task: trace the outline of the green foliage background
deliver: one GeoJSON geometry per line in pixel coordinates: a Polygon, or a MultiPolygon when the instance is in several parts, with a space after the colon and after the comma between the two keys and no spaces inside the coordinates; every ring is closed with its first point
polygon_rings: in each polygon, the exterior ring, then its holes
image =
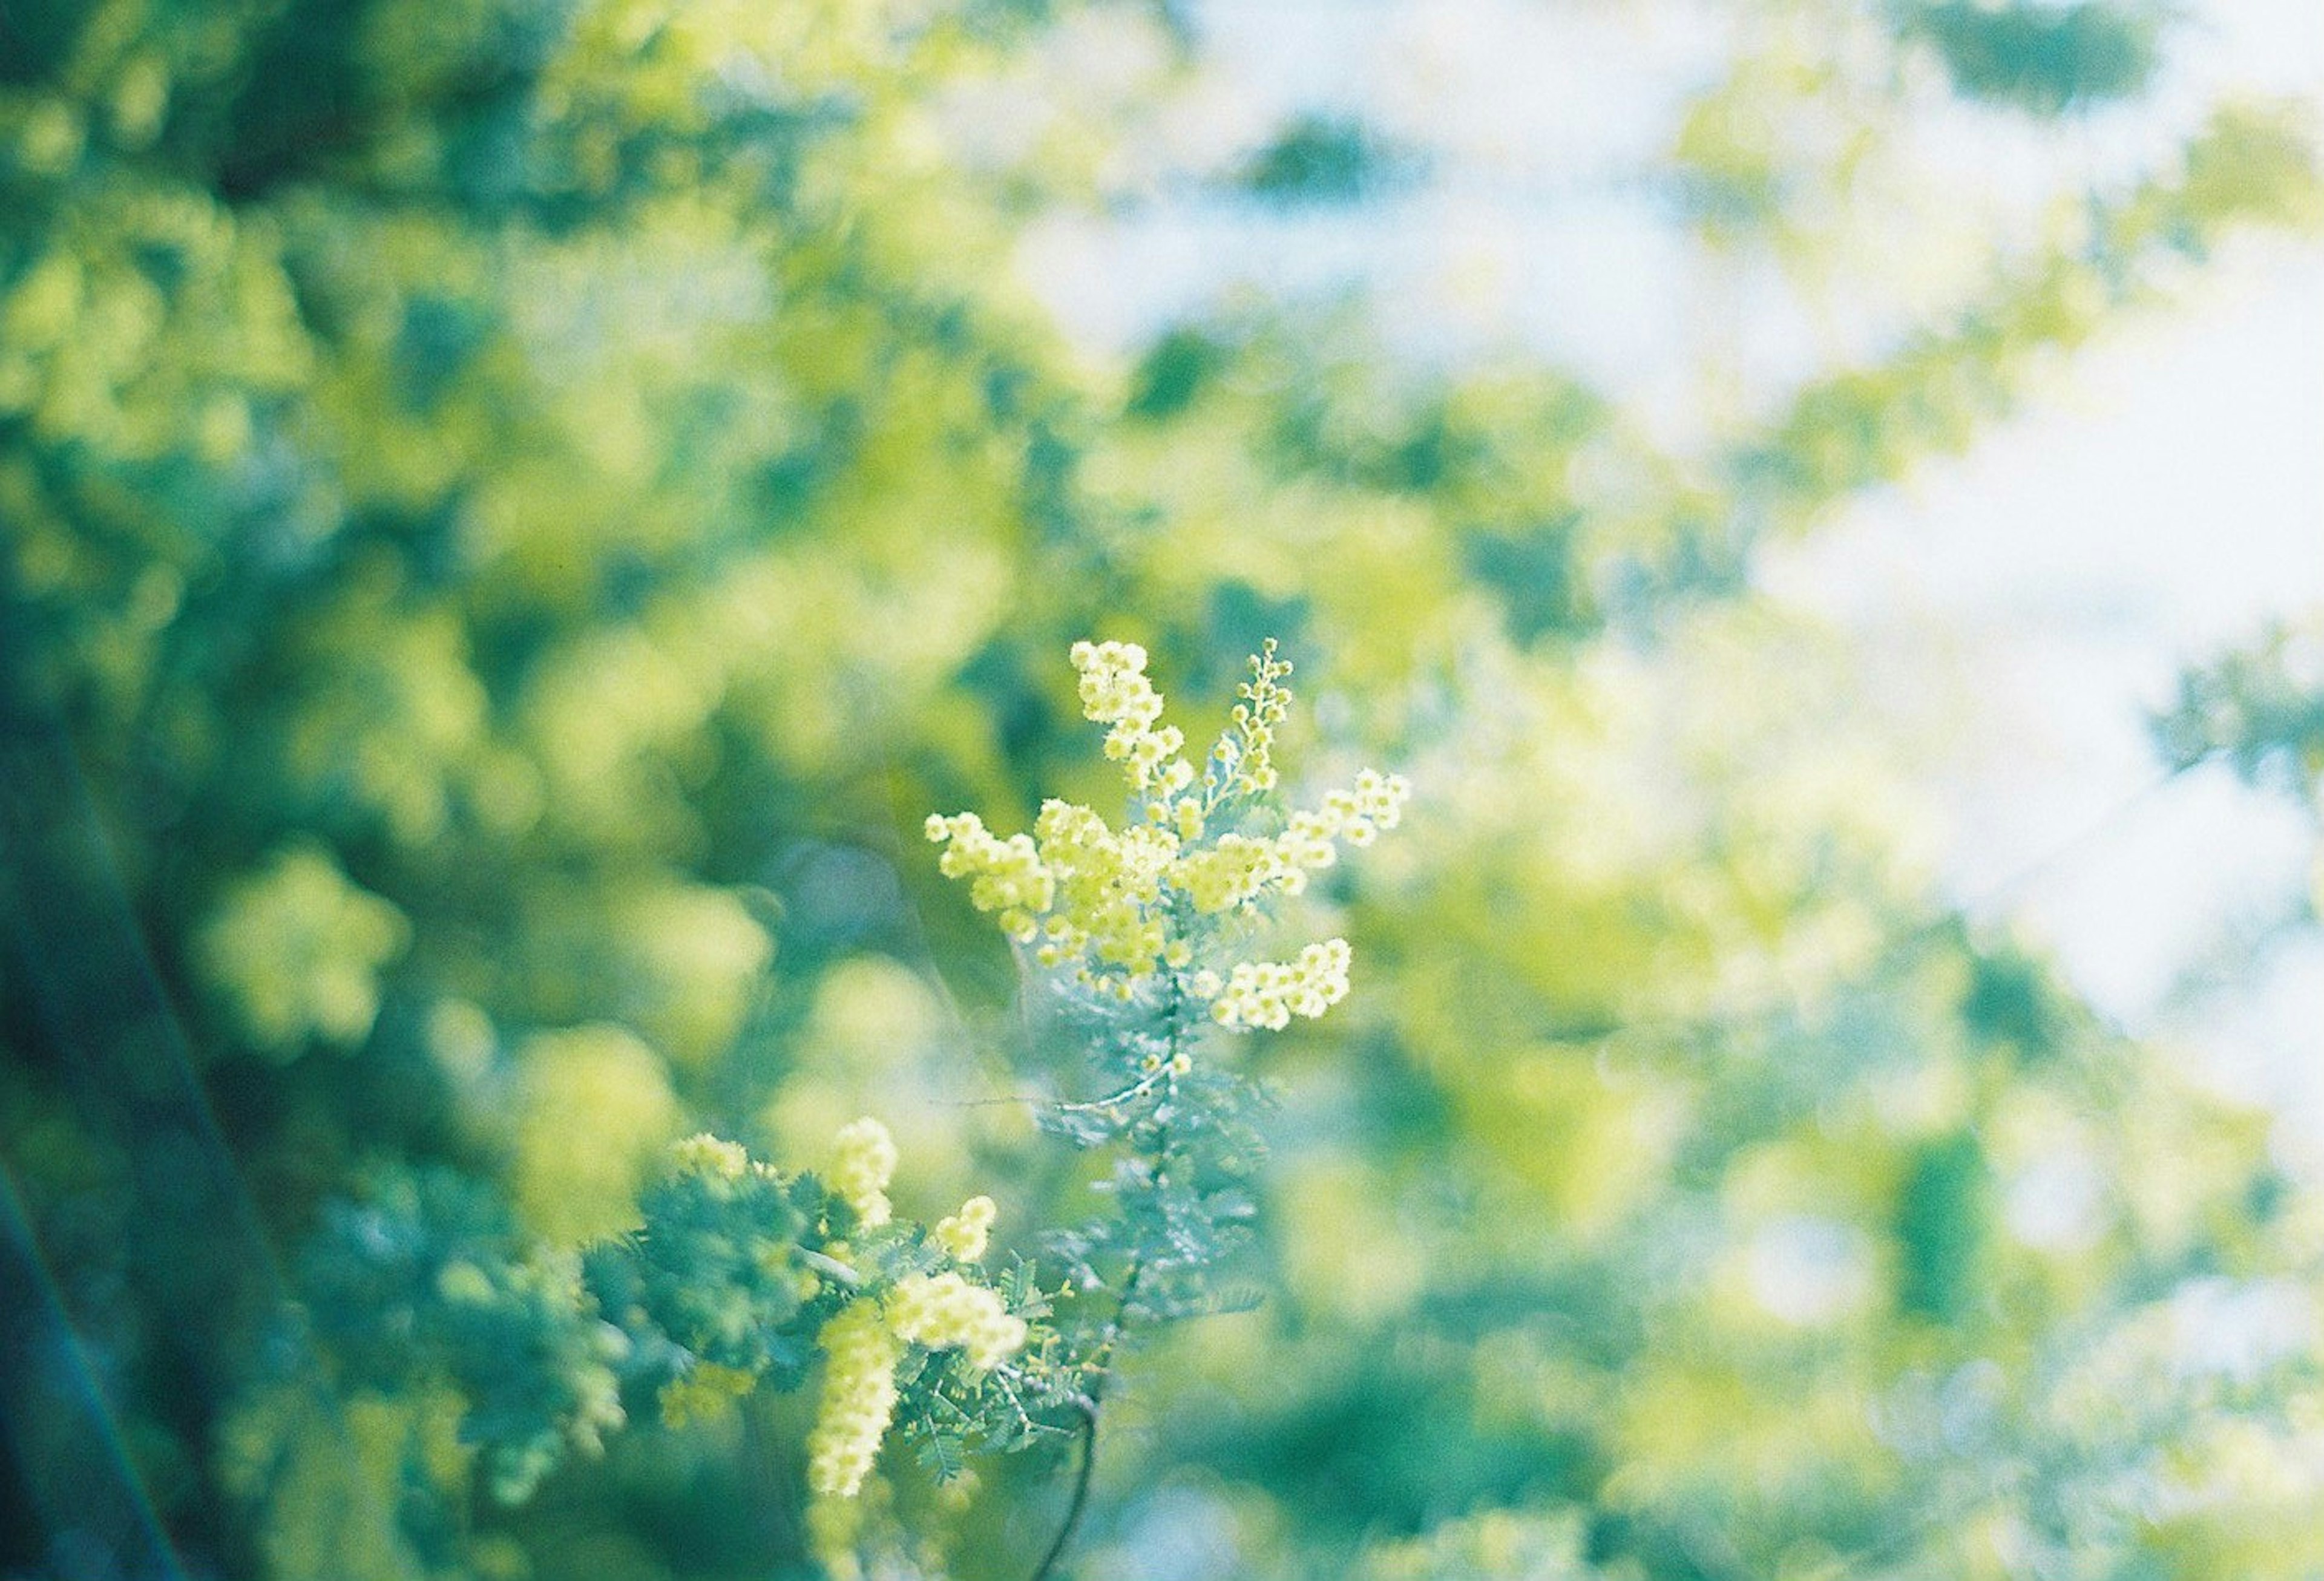
{"type": "MultiPolygon", "coordinates": [[[[1026,1],[712,0],[11,0],[0,19],[0,1144],[6,1169],[5,1567],[21,1576],[656,1577],[804,1574],[798,1402],[762,1399],[724,1427],[635,1426],[512,1508],[486,1497],[458,1393],[383,1383],[317,1346],[355,1298],[313,1251],[348,1200],[433,1186],[463,1235],[569,1246],[622,1227],[659,1146],[705,1126],[803,1163],[853,1114],[881,1113],[903,1145],[899,1201],[931,1218],[977,1189],[1001,1198],[1004,1239],[1087,1213],[1087,1183],[997,1094],[1037,1087],[1056,1054],[1016,1011],[1016,965],[935,873],[918,820],[959,806],[1021,828],[1042,795],[1111,795],[1061,659],[1084,634],[1142,640],[1183,711],[1222,706],[1243,656],[1273,633],[1301,666],[1294,776],[1377,761],[1415,780],[1407,826],[1320,899],[1357,944],[1356,994],[1320,1028],[1239,1050],[1275,1087],[1250,1312],[1171,1329],[1136,1354],[1110,1419],[1082,1576],[2317,1576],[2320,1204],[2273,1159],[2265,1117],[2224,1106],[2107,1027],[2034,955],[1947,909],[1897,827],[1895,766],[1849,738],[1845,656],[1751,585],[1754,551],[1971,440],[2035,377],[2247,230],[2313,225],[2319,198],[2310,133],[2281,108],[2229,103],[2148,171],[1991,245],[1986,274],[1685,454],[1580,374],[1516,356],[1420,368],[1382,351],[1363,311],[1241,301],[1176,326],[1120,367],[1070,345],[1007,282],[1026,225],[1102,194],[1109,121],[1069,114],[1003,158],[954,134],[983,96],[1031,93],[1079,9],[1026,1]],[[2029,1235],[2007,1207],[2027,1180],[2063,1178],[2083,1204],[2070,1234],[2029,1235]]],[[[1704,248],[1841,270],[1833,216],[1944,89],[1989,115],[2045,116],[2144,92],[2169,41],[2161,14],[2123,5],[1797,5],[1688,104],[1655,178],[1704,248]],[[1868,48],[1819,61],[1797,46],[1835,18],[1868,48]],[[1838,141],[1784,136],[1809,111],[1845,121],[1838,141]]],[[[2314,802],[2317,690],[2279,637],[2195,677],[2163,739],[2176,761],[2223,751],[2314,802]]],[[[898,1573],[1026,1574],[1064,1506],[1062,1465],[1028,1457],[961,1500],[897,1472],[898,1573]]],[[[1317,118],[1215,179],[1266,203],[1333,203],[1427,174],[1358,124],[1317,118]]],[[[1186,51],[1169,10],[1102,12],[1186,51]]],[[[1172,91],[1168,69],[1110,109],[1130,122],[1172,91]]]]}

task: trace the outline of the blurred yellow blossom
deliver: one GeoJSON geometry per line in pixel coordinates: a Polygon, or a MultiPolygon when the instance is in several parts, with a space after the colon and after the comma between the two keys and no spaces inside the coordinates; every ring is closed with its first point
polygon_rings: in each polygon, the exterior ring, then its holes
{"type": "Polygon", "coordinates": [[[1025,1321],[1009,1313],[998,1291],[970,1282],[957,1272],[908,1276],[888,1296],[885,1309],[890,1324],[898,1337],[933,1349],[959,1347],[971,1367],[989,1371],[1021,1347],[1028,1335],[1025,1321]]]}
{"type": "Polygon", "coordinates": [[[410,930],[401,912],[392,904],[354,884],[322,848],[302,844],[280,852],[260,870],[232,884],[198,939],[203,962],[227,994],[256,1044],[286,1058],[300,1052],[309,1039],[341,1045],[356,1043],[370,1032],[380,1005],[380,970],[405,949],[410,930]]]}
{"type": "Polygon", "coordinates": [[[546,1238],[572,1245],[625,1229],[636,1220],[636,1195],[659,1150],[676,1128],[679,1112],[660,1057],[634,1035],[616,1025],[600,1025],[536,1034],[521,1045],[512,1144],[516,1203],[528,1224],[546,1238]]]}
{"type": "Polygon", "coordinates": [[[854,1211],[861,1225],[875,1228],[888,1223],[892,1210],[885,1191],[897,1163],[897,1148],[887,1128],[875,1118],[865,1116],[842,1128],[837,1136],[828,1178],[834,1193],[854,1211]]]}
{"type": "Polygon", "coordinates": [[[954,1260],[970,1264],[982,1258],[987,1247],[989,1234],[998,1212],[991,1198],[981,1195],[969,1199],[954,1214],[943,1218],[933,1227],[932,1237],[954,1260]]]}
{"type": "Polygon", "coordinates": [[[755,1387],[759,1377],[753,1372],[698,1361],[687,1373],[665,1384],[659,1392],[659,1402],[664,1424],[673,1428],[715,1419],[755,1387]]]}
{"type": "Polygon", "coordinates": [[[816,1343],[826,1357],[825,1379],[816,1423],[808,1440],[808,1486],[822,1497],[852,1498],[860,1491],[873,1465],[897,1402],[896,1368],[903,1354],[904,1341],[890,1327],[875,1301],[859,1301],[849,1304],[823,1326],[816,1343]]]}

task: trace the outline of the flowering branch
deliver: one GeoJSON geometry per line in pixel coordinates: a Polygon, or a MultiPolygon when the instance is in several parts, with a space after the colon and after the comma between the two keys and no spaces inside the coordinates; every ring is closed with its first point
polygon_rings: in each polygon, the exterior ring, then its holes
{"type": "Polygon", "coordinates": [[[1035,1105],[1042,1127],[1078,1148],[1111,1150],[1111,1211],[1042,1236],[1038,1259],[983,1267],[998,1210],[982,1195],[929,1226],[898,1218],[888,1194],[899,1153],[884,1126],[869,1116],[841,1128],[820,1171],[786,1173],[715,1135],[683,1141],[638,1201],[639,1228],[575,1252],[529,1244],[491,1194],[425,1174],[386,1180],[374,1203],[338,1213],[309,1257],[314,1310],[347,1319],[318,1337],[349,1374],[425,1372],[457,1391],[496,1494],[520,1500],[569,1451],[589,1453],[648,1402],[671,1429],[727,1411],[762,1383],[794,1390],[823,1372],[807,1449],[808,1537],[827,1570],[842,1579],[862,1575],[864,1498],[891,1436],[916,1439],[923,1465],[943,1482],[964,1475],[967,1448],[1016,1451],[1077,1437],[1080,1455],[1065,1520],[1034,1574],[1047,1581],[1068,1549],[1089,1501],[1100,1412],[1122,1347],[1138,1326],[1227,1308],[1215,1278],[1247,1234],[1259,1090],[1226,1063],[1198,1059],[1198,1031],[1245,1034],[1323,1015],[1348,993],[1353,952],[1342,938],[1314,941],[1284,961],[1246,958],[1245,942],[1270,905],[1400,821],[1404,780],[1368,771],[1309,810],[1278,811],[1273,748],[1291,699],[1273,642],[1254,657],[1230,725],[1197,768],[1132,643],[1075,644],[1083,712],[1107,728],[1105,752],[1123,768],[1131,816],[1120,830],[1087,805],[1047,801],[1031,832],[998,837],[968,812],[927,821],[944,870],[1030,955],[1086,1029],[1084,1078],[1103,1098],[1035,1105]]]}

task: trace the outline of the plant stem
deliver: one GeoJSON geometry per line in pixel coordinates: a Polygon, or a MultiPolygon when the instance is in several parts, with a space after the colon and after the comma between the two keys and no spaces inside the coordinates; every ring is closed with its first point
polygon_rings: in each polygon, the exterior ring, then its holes
{"type": "MultiPolygon", "coordinates": [[[[1093,1478],[1099,1414],[1113,1353],[1125,1330],[1136,1291],[1147,1267],[1141,1255],[1133,1258],[1124,1275],[1113,1317],[1093,1353],[1090,1385],[1086,1396],[1077,1403],[1082,1416],[1080,1453],[1071,1497],[1060,1528],[1028,1580],[1049,1581],[1072,1541],[1086,1509],[1093,1478]]],[[[1184,1036],[1185,994],[1179,978],[1173,972],[1167,1015],[1168,1040],[1165,1066],[1154,1075],[1168,1081],[1184,1036]]],[[[1158,1185],[1170,1154],[1170,1129],[1165,1121],[1156,1136],[1154,1179],[1158,1185]]]]}
{"type": "Polygon", "coordinates": [[[1093,1476],[1097,1421],[1097,1402],[1093,1399],[1082,1402],[1081,1450],[1074,1485],[1066,1513],[1052,1542],[1030,1577],[1030,1581],[1049,1581],[1069,1545],[1085,1510],[1093,1476]]]}

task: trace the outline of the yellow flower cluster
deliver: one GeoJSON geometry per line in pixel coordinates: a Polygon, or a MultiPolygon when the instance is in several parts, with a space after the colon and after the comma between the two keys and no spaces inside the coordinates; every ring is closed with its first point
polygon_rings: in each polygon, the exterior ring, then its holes
{"type": "MultiPolygon", "coordinates": [[[[882,1300],[853,1301],[823,1326],[817,1340],[826,1357],[826,1374],[816,1424],[809,1436],[808,1484],[814,1493],[827,1497],[853,1498],[875,1463],[899,1400],[895,1376],[908,1343],[933,1349],[958,1348],[970,1366],[985,1372],[1000,1365],[1023,1347],[1028,1331],[1023,1320],[1009,1313],[997,1291],[972,1283],[957,1272],[908,1276],[882,1300]]],[[[706,1392],[716,1393],[724,1377],[705,1378],[706,1392]]],[[[663,1403],[666,1415],[676,1402],[666,1390],[663,1403]]],[[[696,1404],[689,1393],[683,1407],[696,1404]]]]}
{"type": "Polygon", "coordinates": [[[741,1181],[753,1166],[746,1149],[742,1144],[705,1133],[691,1136],[671,1144],[672,1162],[679,1171],[718,1181],[741,1181]]]}
{"type": "Polygon", "coordinates": [[[897,1336],[931,1349],[959,1348],[970,1366],[983,1372],[998,1365],[1023,1346],[1028,1332],[1025,1321],[1009,1313],[997,1291],[971,1282],[957,1272],[911,1275],[898,1282],[883,1304],[887,1320],[897,1336]]]}
{"type": "Polygon", "coordinates": [[[1197,911],[1213,915],[1247,905],[1272,888],[1292,896],[1304,892],[1310,873],[1333,866],[1340,840],[1356,847],[1370,846],[1380,832],[1397,827],[1410,788],[1404,777],[1367,769],[1359,776],[1354,788],[1330,791],[1320,808],[1293,813],[1283,833],[1270,839],[1226,833],[1209,845],[1177,856],[1164,877],[1170,888],[1187,896],[1197,911]]]}
{"type": "Polygon", "coordinates": [[[686,1373],[663,1386],[658,1399],[665,1425],[678,1429],[690,1422],[714,1420],[754,1389],[759,1376],[752,1372],[699,1361],[686,1373]]]}
{"type": "Polygon", "coordinates": [[[876,1119],[866,1116],[841,1128],[835,1138],[834,1156],[825,1178],[835,1195],[852,1208],[863,1227],[878,1227],[889,1222],[892,1211],[885,1192],[897,1162],[897,1150],[889,1131],[876,1119]]]}
{"type": "Polygon", "coordinates": [[[1165,703],[1144,673],[1148,654],[1136,643],[1079,641],[1070,648],[1070,657],[1081,676],[1079,694],[1085,718],[1111,726],[1105,748],[1107,757],[1122,762],[1135,789],[1157,789],[1165,797],[1175,796],[1194,782],[1194,770],[1180,758],[1185,740],[1179,728],[1158,724],[1165,703]]]}
{"type": "Polygon", "coordinates": [[[899,1399],[894,1375],[906,1342],[889,1324],[878,1302],[853,1301],[823,1325],[817,1341],[826,1358],[826,1374],[816,1421],[809,1436],[807,1482],[815,1494],[853,1499],[872,1467],[899,1399]]]}
{"type": "MultiPolygon", "coordinates": [[[[1083,981],[1126,1000],[1159,970],[1185,971],[1194,964],[1193,943],[1179,933],[1187,913],[1217,916],[1250,907],[1270,893],[1299,894],[1314,873],[1335,863],[1339,842],[1362,847],[1399,823],[1410,787],[1402,777],[1366,769],[1351,788],[1332,791],[1315,809],[1296,811],[1276,835],[1226,832],[1204,839],[1215,814],[1232,802],[1261,795],[1277,782],[1270,750],[1291,697],[1282,682],[1291,670],[1269,639],[1241,685],[1232,729],[1213,751],[1211,772],[1199,782],[1182,757],[1183,734],[1160,723],[1164,701],[1145,675],[1148,654],[1134,642],[1076,643],[1072,650],[1084,716],[1108,726],[1107,754],[1125,763],[1127,777],[1144,803],[1143,819],[1119,832],[1092,808],[1058,800],[1045,802],[1031,836],[996,837],[972,813],[929,817],[927,836],[945,847],[940,870],[970,880],[972,902],[1022,943],[1038,941],[1035,958],[1046,967],[1078,962],[1083,981]]],[[[1217,1018],[1229,1026],[1280,1026],[1288,1014],[1317,1015],[1345,993],[1344,944],[1339,956],[1306,954],[1296,964],[1250,963],[1225,982],[1203,972],[1178,980],[1196,998],[1231,994],[1217,1018]]]]}
{"type": "Polygon", "coordinates": [[[954,1214],[940,1220],[930,1232],[933,1239],[954,1260],[971,1264],[983,1257],[997,1209],[991,1198],[981,1195],[970,1199],[954,1214]]]}
{"type": "Polygon", "coordinates": [[[1002,840],[991,834],[973,813],[960,813],[949,819],[932,814],[925,828],[930,841],[950,842],[938,865],[945,877],[971,878],[972,903],[981,911],[999,914],[1000,926],[1012,938],[1028,942],[1036,933],[1035,916],[1050,909],[1056,886],[1033,841],[1022,833],[1002,840]]]}
{"type": "Polygon", "coordinates": [[[1290,693],[1279,684],[1293,672],[1291,663],[1277,658],[1277,639],[1266,639],[1261,652],[1249,660],[1253,678],[1238,685],[1239,703],[1232,711],[1238,750],[1235,757],[1235,775],[1240,786],[1248,794],[1262,794],[1274,788],[1278,779],[1270,757],[1275,731],[1287,715],[1290,693]]]}
{"type": "Polygon", "coordinates": [[[1306,946],[1294,962],[1247,962],[1235,965],[1212,1004],[1213,1016],[1224,1026],[1283,1029],[1292,1016],[1318,1017],[1348,993],[1351,949],[1345,940],[1336,938],[1306,946]]]}
{"type": "MultiPolygon", "coordinates": [[[[908,1345],[959,1351],[970,1368],[989,1372],[1023,1347],[1028,1335],[1025,1321],[1009,1312],[1001,1296],[957,1271],[907,1275],[881,1296],[853,1300],[822,1326],[817,1341],[826,1356],[826,1372],[816,1424],[809,1437],[809,1485],[822,1498],[856,1497],[874,1463],[898,1403],[896,1374],[908,1345]]],[[[896,1145],[881,1122],[866,1117],[841,1129],[828,1184],[870,1226],[886,1222],[890,1214],[885,1192],[897,1162],[896,1145]]],[[[930,1230],[930,1238],[957,1263],[972,1263],[984,1255],[997,1211],[991,1197],[973,1197],[930,1230]]],[[[676,1420],[715,1402],[728,1383],[721,1369],[699,1367],[664,1392],[663,1410],[676,1420]]],[[[728,1144],[704,1136],[680,1144],[681,1154],[715,1168],[725,1162],[728,1144]]],[[[835,1242],[824,1249],[829,1256],[844,1256],[847,1249],[835,1242]]]]}
{"type": "Polygon", "coordinates": [[[1035,828],[1042,859],[1056,878],[1057,908],[1043,920],[1044,942],[1036,956],[1047,966],[1085,954],[1135,977],[1149,974],[1167,946],[1162,893],[1178,844],[1166,831],[1136,827],[1118,834],[1092,809],[1056,800],[1045,801],[1035,828]]]}
{"type": "Polygon", "coordinates": [[[1381,831],[1396,829],[1409,795],[1409,785],[1401,776],[1385,775],[1367,768],[1360,773],[1353,789],[1329,792],[1320,810],[1294,813],[1286,842],[1296,834],[1300,857],[1312,859],[1297,861],[1287,849],[1285,856],[1295,865],[1312,869],[1331,866],[1330,841],[1343,840],[1355,848],[1369,846],[1381,831]]]}
{"type": "Polygon", "coordinates": [[[1210,846],[1183,855],[1175,864],[1173,878],[1198,912],[1210,915],[1250,903],[1270,885],[1283,881],[1286,870],[1278,841],[1231,833],[1222,835],[1210,846]]]}

